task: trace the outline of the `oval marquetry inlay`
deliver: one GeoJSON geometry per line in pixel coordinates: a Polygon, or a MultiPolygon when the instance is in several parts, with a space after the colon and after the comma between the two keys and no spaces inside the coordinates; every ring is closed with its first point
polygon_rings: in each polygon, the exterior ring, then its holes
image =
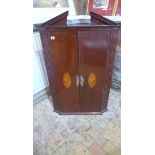
{"type": "Polygon", "coordinates": [[[90,88],[93,88],[96,84],[96,75],[94,73],[90,73],[88,79],[88,84],[90,88]]]}
{"type": "Polygon", "coordinates": [[[71,78],[69,74],[70,73],[65,73],[63,76],[63,83],[66,88],[70,88],[71,84],[71,78]]]}

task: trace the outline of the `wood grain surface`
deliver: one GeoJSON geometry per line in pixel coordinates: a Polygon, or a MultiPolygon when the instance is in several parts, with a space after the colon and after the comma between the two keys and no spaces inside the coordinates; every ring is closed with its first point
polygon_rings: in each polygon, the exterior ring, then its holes
{"type": "Polygon", "coordinates": [[[82,75],[86,81],[83,87],[80,88],[80,103],[82,107],[82,111],[87,112],[91,111],[93,112],[97,112],[101,111],[102,99],[102,92],[104,84],[105,72],[107,51],[109,44],[107,38],[108,34],[109,36],[109,31],[104,30],[102,31],[79,31],[79,56],[80,54],[79,71],[80,75],[82,75]],[[87,81],[89,77],[90,73],[94,73],[96,77],[96,85],[91,89],[88,84],[87,81]]]}
{"type": "Polygon", "coordinates": [[[92,19],[90,24],[83,24],[67,25],[66,23],[68,12],[66,12],[40,25],[39,29],[40,31],[43,48],[47,71],[49,81],[49,85],[52,97],[54,107],[54,111],[58,112],[60,114],[100,114],[107,111],[107,107],[109,94],[111,83],[114,60],[116,48],[117,38],[118,31],[120,27],[120,23],[118,24],[112,21],[102,17],[94,13],[91,13],[92,19]],[[77,79],[81,80],[80,81],[80,86],[77,85],[77,79]]]}
{"type": "Polygon", "coordinates": [[[52,83],[55,87],[56,103],[58,103],[60,106],[60,110],[66,112],[79,111],[79,89],[76,84],[76,76],[78,73],[78,68],[77,49],[77,36],[70,34],[69,34],[66,32],[52,32],[48,35],[49,40],[50,50],[52,56],[53,70],[53,75],[54,83],[52,83]],[[63,78],[66,73],[70,76],[70,77],[71,82],[69,88],[66,87],[63,82],[63,78]],[[55,40],[50,40],[51,36],[55,36],[55,40]]]}

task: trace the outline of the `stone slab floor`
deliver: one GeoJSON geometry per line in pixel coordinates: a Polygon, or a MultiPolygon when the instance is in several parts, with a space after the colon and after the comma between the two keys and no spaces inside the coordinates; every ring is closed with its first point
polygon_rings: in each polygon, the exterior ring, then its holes
{"type": "Polygon", "coordinates": [[[33,134],[34,138],[33,139],[33,149],[34,155],[120,155],[121,153],[121,112],[121,101],[120,92],[111,89],[109,98],[108,107],[108,111],[100,115],[59,115],[53,111],[53,109],[50,103],[50,100],[46,96],[40,103],[34,104],[34,108],[33,112],[34,114],[33,119],[34,117],[34,121],[33,128],[34,126],[33,134]]]}

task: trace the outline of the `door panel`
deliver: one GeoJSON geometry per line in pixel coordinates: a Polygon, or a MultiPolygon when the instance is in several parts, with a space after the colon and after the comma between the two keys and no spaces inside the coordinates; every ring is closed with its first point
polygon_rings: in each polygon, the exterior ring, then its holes
{"type": "Polygon", "coordinates": [[[51,52],[52,59],[53,71],[52,71],[54,76],[52,78],[54,79],[52,85],[53,85],[52,89],[54,97],[54,104],[57,104],[59,108],[58,110],[61,112],[77,112],[80,110],[79,107],[79,89],[76,84],[76,75],[78,74],[78,70],[77,41],[77,36],[73,34],[70,34],[66,32],[53,32],[49,33],[49,41],[51,52]]]}
{"type": "Polygon", "coordinates": [[[83,88],[81,85],[80,90],[80,99],[81,111],[84,112],[99,112],[101,111],[102,101],[102,92],[103,90],[105,73],[104,73],[106,65],[106,61],[107,51],[109,45],[107,37],[108,35],[108,31],[104,30],[106,31],[80,31],[78,32],[79,46],[79,75],[83,77],[84,81],[83,88]]]}

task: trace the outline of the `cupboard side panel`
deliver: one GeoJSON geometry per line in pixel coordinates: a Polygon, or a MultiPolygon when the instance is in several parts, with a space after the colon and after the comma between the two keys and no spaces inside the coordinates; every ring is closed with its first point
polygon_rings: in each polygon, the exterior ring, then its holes
{"type": "Polygon", "coordinates": [[[52,101],[57,104],[53,104],[54,108],[55,109],[59,109],[60,105],[57,103],[56,102],[56,96],[54,95],[55,89],[54,84],[53,71],[54,70],[53,65],[51,60],[52,58],[50,51],[49,45],[48,42],[48,33],[45,28],[41,28],[39,31],[41,38],[41,39],[43,50],[45,62],[45,64],[47,72],[49,84],[49,88],[50,92],[49,92],[52,96],[52,101]]]}
{"type": "Polygon", "coordinates": [[[110,30],[110,34],[107,37],[107,38],[109,45],[107,50],[108,50],[107,54],[106,63],[105,76],[106,74],[104,81],[104,85],[102,95],[102,103],[103,101],[102,107],[102,111],[106,111],[103,109],[106,109],[108,105],[107,106],[108,102],[109,95],[111,84],[112,78],[112,74],[114,63],[114,61],[116,49],[117,40],[118,30],[110,30]]]}

